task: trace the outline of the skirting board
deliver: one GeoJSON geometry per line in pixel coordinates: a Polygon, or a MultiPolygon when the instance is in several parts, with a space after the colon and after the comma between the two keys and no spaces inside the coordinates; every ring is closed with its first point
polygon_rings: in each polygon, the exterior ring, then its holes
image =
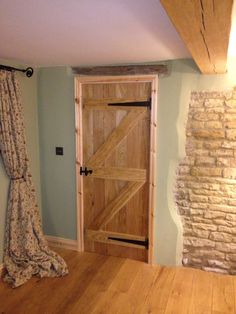
{"type": "Polygon", "coordinates": [[[77,252],[78,248],[78,245],[76,240],[67,239],[59,237],[50,236],[46,235],[46,239],[48,242],[49,246],[59,247],[65,249],[76,250],[77,252]]]}

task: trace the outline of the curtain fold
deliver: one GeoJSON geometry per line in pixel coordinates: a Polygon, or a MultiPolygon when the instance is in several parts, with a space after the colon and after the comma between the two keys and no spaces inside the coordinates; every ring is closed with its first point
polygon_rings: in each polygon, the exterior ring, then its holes
{"type": "Polygon", "coordinates": [[[34,275],[41,277],[57,277],[66,275],[68,271],[65,261],[57,254],[51,250],[49,248],[42,232],[41,220],[29,166],[29,162],[27,154],[22,105],[18,83],[15,72],[12,72],[0,70],[0,150],[2,159],[7,173],[10,179],[10,183],[6,219],[5,237],[4,258],[4,265],[7,273],[3,279],[14,287],[22,285],[34,275]]]}

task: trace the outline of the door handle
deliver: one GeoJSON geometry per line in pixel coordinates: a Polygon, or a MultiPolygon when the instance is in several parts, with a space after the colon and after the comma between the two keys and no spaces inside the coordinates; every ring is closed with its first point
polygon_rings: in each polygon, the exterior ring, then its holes
{"type": "Polygon", "coordinates": [[[93,173],[93,170],[91,169],[87,169],[87,167],[80,167],[80,175],[83,176],[83,175],[88,176],[88,175],[93,173]]]}

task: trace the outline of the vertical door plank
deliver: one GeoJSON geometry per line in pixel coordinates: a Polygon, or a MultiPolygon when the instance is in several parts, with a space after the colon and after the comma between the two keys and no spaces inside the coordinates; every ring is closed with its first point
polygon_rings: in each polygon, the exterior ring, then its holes
{"type": "Polygon", "coordinates": [[[110,135],[105,142],[101,145],[93,156],[88,160],[87,165],[89,167],[97,167],[101,165],[112,153],[123,138],[129,134],[129,133],[142,117],[146,110],[140,111],[131,110],[124,118],[116,129],[110,135]]]}
{"type": "Polygon", "coordinates": [[[116,214],[136,193],[142,186],[145,182],[129,182],[120,192],[117,197],[110,202],[101,212],[97,217],[92,224],[91,230],[92,229],[102,229],[116,214]]]}
{"type": "MultiPolygon", "coordinates": [[[[93,128],[94,122],[93,118],[94,116],[93,111],[83,110],[82,114],[83,122],[83,160],[85,164],[89,158],[93,155],[94,149],[94,143],[93,139],[94,137],[93,128]]],[[[84,201],[83,199],[84,215],[84,226],[89,225],[94,218],[95,213],[94,208],[94,178],[87,178],[83,180],[83,192],[84,201]]],[[[94,251],[94,243],[89,241],[84,238],[84,247],[86,251],[94,251]]]]}
{"type": "MultiPolygon", "coordinates": [[[[93,155],[97,150],[104,142],[106,138],[105,129],[105,115],[104,111],[96,110],[94,110],[93,113],[93,139],[92,139],[94,143],[93,146],[93,155]]],[[[97,214],[97,212],[102,210],[105,206],[105,184],[104,180],[96,178],[93,181],[94,204],[94,210],[92,220],[90,220],[90,223],[93,222],[97,214]]],[[[106,254],[106,248],[102,245],[99,243],[94,243],[94,248],[97,253],[102,254],[106,254]]],[[[92,177],[89,177],[84,179],[84,181],[92,179],[92,177]]],[[[104,163],[102,166],[104,167],[104,163]]],[[[87,163],[84,164],[87,165],[87,163]]]]}

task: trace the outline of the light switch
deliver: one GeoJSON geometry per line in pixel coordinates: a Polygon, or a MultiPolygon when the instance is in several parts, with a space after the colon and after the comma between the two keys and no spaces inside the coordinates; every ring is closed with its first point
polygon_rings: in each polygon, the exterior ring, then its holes
{"type": "Polygon", "coordinates": [[[64,155],[63,148],[64,147],[56,147],[56,155],[64,155]]]}

